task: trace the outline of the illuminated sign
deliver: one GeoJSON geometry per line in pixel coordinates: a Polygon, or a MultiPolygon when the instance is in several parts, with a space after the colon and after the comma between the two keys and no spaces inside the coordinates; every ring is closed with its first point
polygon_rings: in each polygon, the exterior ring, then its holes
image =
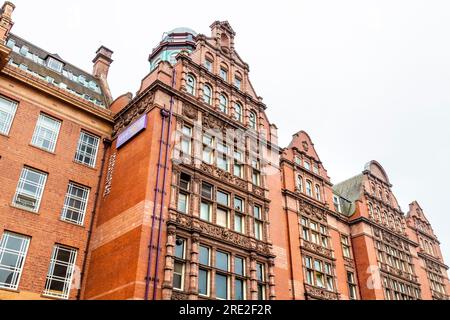
{"type": "Polygon", "coordinates": [[[132,124],[127,128],[118,136],[117,140],[117,144],[116,148],[118,149],[131,140],[136,136],[147,128],[147,115],[144,115],[132,124]]]}

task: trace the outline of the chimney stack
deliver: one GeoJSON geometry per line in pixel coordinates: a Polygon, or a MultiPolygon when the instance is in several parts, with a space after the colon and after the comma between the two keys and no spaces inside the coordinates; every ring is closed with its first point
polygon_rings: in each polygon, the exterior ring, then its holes
{"type": "Polygon", "coordinates": [[[13,24],[12,18],[12,14],[15,8],[14,4],[8,1],[6,1],[3,5],[1,9],[0,22],[0,40],[2,44],[5,44],[10,31],[14,23],[13,24]]]}
{"type": "Polygon", "coordinates": [[[103,46],[102,46],[96,51],[96,56],[93,61],[94,64],[93,69],[93,75],[96,77],[106,80],[107,78],[110,66],[113,61],[112,58],[113,51],[103,46]]]}

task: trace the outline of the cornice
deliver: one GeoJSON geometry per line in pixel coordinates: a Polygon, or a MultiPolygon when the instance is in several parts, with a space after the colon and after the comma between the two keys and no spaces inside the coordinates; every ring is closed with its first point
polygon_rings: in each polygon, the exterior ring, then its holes
{"type": "Polygon", "coordinates": [[[349,221],[349,225],[355,225],[359,223],[365,223],[371,226],[372,227],[377,228],[392,235],[397,237],[406,242],[407,242],[414,247],[419,247],[419,244],[408,238],[403,235],[400,235],[392,232],[392,231],[385,227],[380,225],[365,217],[359,217],[359,218],[352,220],[349,221]]]}
{"type": "Polygon", "coordinates": [[[439,260],[435,257],[428,254],[426,252],[418,251],[418,256],[426,260],[429,260],[433,262],[446,269],[449,270],[449,268],[446,264],[439,260]]]}

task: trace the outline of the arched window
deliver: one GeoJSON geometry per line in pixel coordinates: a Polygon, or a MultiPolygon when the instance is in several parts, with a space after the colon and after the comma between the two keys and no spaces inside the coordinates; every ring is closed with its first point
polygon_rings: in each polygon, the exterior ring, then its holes
{"type": "Polygon", "coordinates": [[[300,192],[303,192],[304,191],[303,186],[303,177],[299,175],[297,177],[297,187],[300,192]]]}
{"type": "Polygon", "coordinates": [[[257,127],[256,113],[254,111],[250,111],[249,114],[249,122],[250,128],[254,129],[255,131],[257,127]]]}
{"type": "Polygon", "coordinates": [[[213,56],[211,54],[207,53],[205,56],[205,60],[204,65],[206,69],[210,72],[213,72],[213,68],[214,60],[213,56]]]}
{"type": "Polygon", "coordinates": [[[312,182],[308,180],[306,182],[306,194],[311,197],[312,197],[312,182]]]}
{"type": "Polygon", "coordinates": [[[374,217],[376,221],[380,221],[380,211],[378,207],[375,209],[375,213],[374,217]]]}
{"type": "Polygon", "coordinates": [[[395,227],[394,217],[391,213],[389,216],[389,222],[388,220],[389,226],[390,228],[394,229],[395,227]]]}
{"type": "Polygon", "coordinates": [[[220,76],[223,80],[228,82],[228,76],[229,78],[228,71],[228,67],[226,65],[222,64],[220,68],[220,72],[219,74],[220,76]]]}
{"type": "Polygon", "coordinates": [[[208,84],[204,85],[203,94],[203,98],[206,104],[212,105],[212,89],[208,84]]]}
{"type": "Polygon", "coordinates": [[[316,185],[315,187],[316,199],[320,201],[321,201],[321,190],[319,185],[316,185]]]}
{"type": "Polygon", "coordinates": [[[195,95],[196,87],[196,81],[194,76],[190,74],[187,76],[186,83],[186,89],[189,94],[194,95],[195,95]]]}
{"type": "Polygon", "coordinates": [[[387,213],[388,212],[384,211],[383,210],[381,218],[381,222],[386,225],[388,225],[388,218],[387,213]]]}
{"type": "Polygon", "coordinates": [[[373,211],[373,207],[371,203],[368,204],[369,218],[374,219],[373,211]]]}
{"type": "Polygon", "coordinates": [[[242,122],[243,111],[242,106],[238,103],[236,103],[235,106],[235,110],[234,117],[236,121],[242,122]]]}
{"type": "Polygon", "coordinates": [[[220,111],[226,114],[228,113],[228,100],[226,96],[222,94],[221,94],[219,98],[219,105],[220,111]]]}
{"type": "Polygon", "coordinates": [[[395,222],[395,228],[398,232],[402,232],[402,229],[401,222],[400,218],[397,218],[395,222]]]}

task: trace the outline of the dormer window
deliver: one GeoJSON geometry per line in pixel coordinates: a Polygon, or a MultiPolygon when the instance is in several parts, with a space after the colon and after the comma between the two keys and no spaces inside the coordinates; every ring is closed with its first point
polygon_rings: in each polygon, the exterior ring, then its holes
{"type": "Polygon", "coordinates": [[[338,213],[342,213],[342,207],[340,198],[338,196],[334,196],[333,199],[335,209],[338,213]]]}
{"type": "Polygon", "coordinates": [[[47,61],[47,67],[57,72],[61,73],[63,68],[63,63],[51,57],[49,57],[47,61]]]}
{"type": "Polygon", "coordinates": [[[27,56],[28,52],[29,52],[29,48],[26,46],[22,46],[20,49],[19,53],[23,56],[27,56]]]}

